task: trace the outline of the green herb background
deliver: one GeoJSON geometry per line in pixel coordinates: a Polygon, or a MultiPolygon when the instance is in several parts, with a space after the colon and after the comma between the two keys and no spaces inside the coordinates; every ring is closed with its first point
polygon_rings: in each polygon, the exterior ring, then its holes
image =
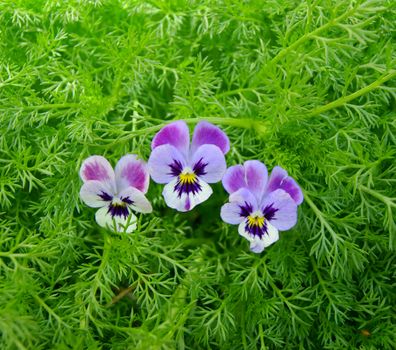
{"type": "Polygon", "coordinates": [[[76,1],[10,0],[0,1],[0,349],[395,349],[396,147],[396,58],[395,51],[396,7],[394,1],[277,0],[174,0],[170,1],[106,0],[76,1]],[[280,164],[300,183],[306,197],[299,209],[299,223],[294,229],[282,233],[279,241],[259,255],[249,252],[248,242],[238,235],[237,227],[223,223],[218,213],[228,198],[220,183],[215,185],[212,198],[189,213],[179,213],[166,207],[161,195],[162,186],[151,182],[148,198],[152,201],[154,213],[140,216],[138,230],[129,235],[107,232],[94,223],[95,209],[85,207],[78,197],[81,183],[77,173],[83,160],[90,155],[104,155],[114,164],[125,153],[135,153],[147,161],[152,137],[170,120],[185,119],[192,128],[202,119],[218,125],[228,133],[232,146],[226,158],[228,166],[257,158],[270,168],[280,164]]]}

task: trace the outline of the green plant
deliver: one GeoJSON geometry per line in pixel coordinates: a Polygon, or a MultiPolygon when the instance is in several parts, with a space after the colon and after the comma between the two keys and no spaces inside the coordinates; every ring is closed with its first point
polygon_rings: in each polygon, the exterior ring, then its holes
{"type": "Polygon", "coordinates": [[[395,91],[395,6],[391,0],[345,1],[341,0],[189,1],[88,0],[84,1],[4,0],[0,4],[0,347],[4,349],[298,349],[395,349],[395,208],[396,204],[395,179],[395,91]],[[147,160],[153,135],[170,120],[184,119],[192,126],[202,119],[219,125],[228,133],[232,146],[227,158],[228,166],[250,159],[261,159],[270,169],[281,164],[304,188],[305,201],[299,209],[299,225],[281,235],[280,240],[259,256],[249,252],[247,242],[219,218],[220,207],[228,199],[220,184],[214,186],[212,199],[185,215],[165,207],[159,186],[151,182],[148,197],[152,199],[154,214],[139,217],[138,230],[129,235],[107,232],[96,225],[93,211],[82,204],[78,195],[81,184],[77,173],[83,159],[92,154],[104,155],[114,163],[125,153],[134,153],[147,160]]]}

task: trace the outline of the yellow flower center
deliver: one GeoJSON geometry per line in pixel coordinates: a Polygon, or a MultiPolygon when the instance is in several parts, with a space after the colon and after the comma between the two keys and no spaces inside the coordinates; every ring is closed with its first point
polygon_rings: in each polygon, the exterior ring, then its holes
{"type": "Polygon", "coordinates": [[[248,226],[252,227],[253,226],[259,226],[257,227],[262,228],[264,226],[265,218],[261,216],[248,216],[247,220],[248,226]]]}
{"type": "Polygon", "coordinates": [[[179,176],[180,183],[183,185],[186,184],[194,184],[192,183],[196,182],[196,175],[193,173],[185,172],[187,173],[181,173],[179,176]]]}
{"type": "Polygon", "coordinates": [[[127,203],[116,197],[114,198],[113,199],[111,203],[113,206],[118,207],[125,208],[127,205],[127,203]]]}

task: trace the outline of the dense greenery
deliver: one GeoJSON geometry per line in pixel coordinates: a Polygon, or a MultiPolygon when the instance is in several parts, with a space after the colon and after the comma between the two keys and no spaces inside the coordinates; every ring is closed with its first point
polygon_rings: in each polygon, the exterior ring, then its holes
{"type": "Polygon", "coordinates": [[[174,0],[170,1],[108,0],[6,0],[0,2],[0,349],[392,349],[396,347],[395,309],[396,187],[396,112],[395,2],[391,0],[245,0],[174,0]],[[203,118],[224,128],[233,144],[226,161],[230,165],[257,158],[271,168],[278,164],[288,170],[304,189],[305,201],[299,209],[299,223],[259,256],[250,252],[247,241],[238,235],[236,227],[223,223],[219,218],[220,207],[228,199],[220,183],[216,185],[211,199],[189,213],[179,213],[166,207],[161,196],[162,186],[151,183],[148,196],[153,202],[154,214],[140,216],[138,230],[129,235],[107,232],[94,223],[94,210],[83,205],[79,198],[80,180],[77,173],[83,159],[92,154],[104,155],[114,164],[125,153],[135,153],[147,161],[152,137],[167,121],[184,118],[192,127],[203,118]]]}

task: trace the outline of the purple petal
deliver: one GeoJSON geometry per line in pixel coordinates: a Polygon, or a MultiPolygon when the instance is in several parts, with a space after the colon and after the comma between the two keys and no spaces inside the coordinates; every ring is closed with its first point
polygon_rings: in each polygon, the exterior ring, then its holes
{"type": "Polygon", "coordinates": [[[255,196],[246,188],[242,188],[237,191],[231,194],[229,199],[231,203],[234,202],[242,204],[246,202],[252,205],[253,211],[257,210],[258,208],[258,204],[255,196]]]}
{"type": "Polygon", "coordinates": [[[148,161],[148,168],[151,176],[154,181],[158,183],[168,183],[174,179],[178,174],[177,172],[182,170],[186,165],[186,162],[184,157],[174,146],[170,145],[163,145],[155,148],[152,152],[148,161]]]}
{"type": "Polygon", "coordinates": [[[96,156],[91,156],[83,161],[83,163],[80,169],[80,175],[81,179],[85,182],[87,181],[94,180],[105,182],[114,182],[115,175],[112,167],[108,161],[104,157],[94,155],[96,156]]]}
{"type": "Polygon", "coordinates": [[[122,201],[128,203],[129,208],[136,212],[145,213],[151,213],[152,211],[152,207],[150,203],[145,196],[144,193],[137,189],[133,187],[130,187],[126,188],[121,192],[118,195],[121,200],[122,201]]]}
{"type": "Polygon", "coordinates": [[[118,193],[124,189],[129,187],[133,187],[146,194],[149,186],[149,175],[147,167],[144,161],[140,160],[139,161],[135,155],[124,155],[118,162],[115,168],[115,174],[118,193]]]}
{"type": "Polygon", "coordinates": [[[238,165],[228,168],[223,178],[223,185],[226,190],[230,194],[244,187],[248,189],[260,200],[265,190],[266,183],[267,185],[268,174],[266,166],[262,163],[256,160],[245,161],[244,166],[238,165]]]}
{"type": "Polygon", "coordinates": [[[81,188],[80,192],[80,196],[82,200],[87,206],[95,208],[106,206],[109,201],[110,203],[113,197],[113,192],[106,182],[99,181],[95,180],[92,180],[85,182],[81,188]]]}
{"type": "Polygon", "coordinates": [[[281,189],[287,192],[293,199],[297,205],[301,204],[303,201],[303,194],[300,187],[292,177],[288,176],[287,171],[277,165],[272,171],[267,187],[266,192],[267,194],[278,189],[281,189]]]}
{"type": "Polygon", "coordinates": [[[179,211],[184,212],[191,210],[197,205],[203,202],[208,199],[213,192],[211,188],[206,182],[202,181],[199,182],[200,187],[199,191],[195,192],[178,192],[177,187],[178,179],[174,179],[164,187],[163,193],[164,199],[167,205],[171,208],[175,209],[179,211]]]}
{"type": "Polygon", "coordinates": [[[244,167],[241,165],[236,165],[228,168],[225,173],[223,177],[222,182],[223,186],[228,193],[231,194],[244,187],[247,187],[245,180],[245,174],[244,167]]]}
{"type": "Polygon", "coordinates": [[[288,193],[281,189],[279,189],[270,193],[266,196],[261,204],[261,208],[265,218],[276,228],[281,231],[290,229],[296,224],[297,220],[297,206],[296,202],[292,199],[288,193]]]}
{"type": "Polygon", "coordinates": [[[256,195],[256,198],[261,199],[264,193],[265,189],[268,179],[268,173],[267,169],[265,165],[259,161],[255,160],[251,160],[244,163],[245,175],[247,187],[252,193],[256,195]]]}
{"type": "Polygon", "coordinates": [[[241,205],[243,205],[246,203],[250,204],[251,208],[252,206],[252,211],[256,211],[258,208],[258,204],[256,198],[249,190],[245,188],[242,188],[237,191],[231,194],[229,198],[229,200],[231,203],[235,202],[241,205]]]}
{"type": "Polygon", "coordinates": [[[162,128],[155,136],[152,142],[152,150],[162,145],[169,144],[173,146],[177,149],[183,154],[187,155],[188,154],[190,139],[189,134],[189,130],[187,125],[184,121],[180,120],[169,124],[162,128]]]}
{"type": "Polygon", "coordinates": [[[194,172],[198,177],[206,182],[210,183],[214,183],[219,182],[222,178],[226,170],[226,163],[224,155],[220,149],[214,145],[205,144],[198,148],[193,155],[191,164],[194,172]]]}
{"type": "Polygon", "coordinates": [[[211,144],[215,145],[220,148],[224,155],[229,151],[230,147],[229,140],[227,136],[221,129],[214,125],[205,121],[201,121],[203,122],[198,123],[194,130],[192,142],[192,147],[191,151],[194,153],[200,146],[207,144],[211,144]]]}

